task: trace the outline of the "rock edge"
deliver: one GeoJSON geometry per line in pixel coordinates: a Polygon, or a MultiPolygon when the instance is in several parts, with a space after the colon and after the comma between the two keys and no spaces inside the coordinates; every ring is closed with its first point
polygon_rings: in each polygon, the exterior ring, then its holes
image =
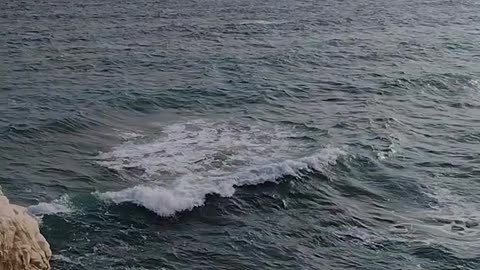
{"type": "Polygon", "coordinates": [[[0,270],[49,270],[50,266],[49,261],[52,254],[49,244],[39,230],[39,225],[36,219],[30,215],[25,207],[19,206],[14,204],[10,204],[9,200],[0,192],[0,270]]]}

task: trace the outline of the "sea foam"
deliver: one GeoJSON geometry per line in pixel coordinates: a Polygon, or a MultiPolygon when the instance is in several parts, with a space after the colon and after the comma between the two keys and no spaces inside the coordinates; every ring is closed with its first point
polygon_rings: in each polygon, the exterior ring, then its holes
{"type": "Polygon", "coordinates": [[[63,196],[49,203],[41,202],[40,203],[36,205],[32,205],[27,208],[30,213],[35,216],[52,215],[64,213],[68,213],[73,212],[73,208],[72,204],[68,195],[63,195],[63,196]]]}
{"type": "Polygon", "coordinates": [[[177,181],[175,185],[170,187],[140,185],[115,192],[95,193],[98,197],[106,201],[110,201],[117,204],[128,202],[142,206],[152,211],[161,216],[170,216],[180,211],[189,210],[204,204],[206,195],[211,194],[217,194],[224,197],[229,197],[233,195],[235,191],[235,187],[246,185],[255,185],[267,182],[275,182],[281,178],[287,176],[297,177],[306,172],[317,171],[322,171],[325,166],[335,163],[338,156],[344,153],[342,150],[334,148],[320,150],[318,154],[295,160],[289,160],[264,166],[247,168],[242,171],[233,174],[229,176],[215,177],[183,177],[177,181]]]}
{"type": "Polygon", "coordinates": [[[215,122],[197,120],[184,123],[173,124],[165,127],[149,141],[144,138],[137,143],[130,141],[113,148],[111,152],[101,153],[98,157],[98,163],[116,171],[124,177],[138,183],[139,179],[144,183],[120,191],[96,192],[96,196],[104,201],[118,204],[128,202],[143,206],[161,216],[168,216],[203,205],[208,194],[215,194],[225,197],[233,196],[236,187],[247,185],[255,185],[267,182],[275,182],[286,176],[298,177],[305,173],[313,171],[322,171],[327,166],[335,163],[337,158],[345,152],[341,149],[330,147],[318,149],[318,145],[313,145],[308,142],[300,143],[304,135],[291,129],[271,126],[252,125],[229,121],[215,122]]]}

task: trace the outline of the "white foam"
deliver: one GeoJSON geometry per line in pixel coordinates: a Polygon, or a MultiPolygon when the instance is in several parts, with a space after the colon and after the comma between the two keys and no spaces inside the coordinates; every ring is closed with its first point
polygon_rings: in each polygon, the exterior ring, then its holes
{"type": "Polygon", "coordinates": [[[76,264],[72,259],[64,255],[60,254],[53,254],[52,257],[53,260],[56,261],[61,261],[66,262],[72,264],[76,264]]]}
{"type": "Polygon", "coordinates": [[[396,146],[394,143],[391,143],[388,147],[387,149],[383,150],[377,152],[377,158],[380,160],[384,160],[393,156],[397,153],[396,146]]]}
{"type": "Polygon", "coordinates": [[[285,159],[299,151],[300,147],[296,145],[297,141],[293,142],[287,139],[293,136],[301,136],[288,130],[272,127],[253,126],[228,122],[210,122],[202,120],[198,120],[190,122],[170,125],[163,128],[157,138],[146,143],[143,141],[139,144],[134,141],[130,141],[113,148],[111,152],[101,153],[98,157],[98,163],[122,173],[134,168],[144,172],[144,178],[151,179],[160,174],[165,177],[165,174],[180,175],[194,172],[199,173],[218,168],[225,170],[249,163],[256,164],[271,162],[272,159],[285,159]]]}
{"type": "Polygon", "coordinates": [[[63,196],[49,203],[42,202],[36,205],[28,206],[28,210],[32,215],[36,216],[51,215],[55,215],[63,213],[68,213],[73,212],[73,208],[72,204],[68,195],[63,195],[63,196]]]}
{"type": "Polygon", "coordinates": [[[179,211],[188,210],[203,204],[207,194],[218,194],[222,196],[232,196],[235,191],[235,186],[253,185],[270,181],[275,181],[284,176],[298,176],[307,171],[321,171],[328,164],[334,162],[343,151],[336,148],[326,148],[315,152],[319,145],[315,142],[301,140],[306,135],[290,128],[233,121],[218,121],[196,120],[184,123],[177,123],[166,126],[153,135],[145,136],[137,141],[128,141],[114,148],[110,152],[102,153],[98,156],[98,163],[116,171],[133,182],[143,181],[144,184],[116,192],[95,193],[99,198],[116,203],[131,202],[145,207],[162,216],[169,216],[179,211]]]}
{"type": "Polygon", "coordinates": [[[126,141],[129,140],[139,138],[141,138],[145,136],[142,134],[130,131],[126,131],[119,134],[119,137],[126,141]]]}
{"type": "Polygon", "coordinates": [[[480,80],[476,80],[472,79],[473,80],[469,80],[468,82],[470,85],[477,86],[480,84],[479,81],[480,80]]]}
{"type": "Polygon", "coordinates": [[[169,187],[140,185],[116,192],[95,193],[98,197],[104,200],[113,202],[117,204],[128,202],[142,206],[152,211],[161,216],[170,216],[180,211],[189,210],[204,204],[206,195],[211,194],[217,194],[224,197],[229,197],[234,194],[236,186],[251,185],[260,184],[266,182],[274,182],[283,177],[288,176],[299,177],[303,172],[314,171],[322,171],[326,165],[335,163],[337,157],[345,152],[339,149],[323,149],[320,153],[311,156],[294,160],[289,160],[264,166],[254,167],[250,167],[229,176],[193,177],[183,177],[176,182],[174,186],[169,187]]]}
{"type": "Polygon", "coordinates": [[[243,20],[245,21],[241,21],[239,24],[245,25],[252,24],[267,25],[278,24],[282,24],[288,22],[286,21],[275,21],[257,20],[243,20]]]}

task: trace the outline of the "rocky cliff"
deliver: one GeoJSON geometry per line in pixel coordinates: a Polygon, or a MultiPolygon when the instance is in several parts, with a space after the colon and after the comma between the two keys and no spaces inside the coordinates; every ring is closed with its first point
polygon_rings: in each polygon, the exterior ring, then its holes
{"type": "Polygon", "coordinates": [[[28,213],[26,208],[17,205],[11,204],[7,198],[0,193],[0,270],[45,270],[50,269],[49,260],[51,256],[50,246],[39,230],[38,222],[28,213]]]}

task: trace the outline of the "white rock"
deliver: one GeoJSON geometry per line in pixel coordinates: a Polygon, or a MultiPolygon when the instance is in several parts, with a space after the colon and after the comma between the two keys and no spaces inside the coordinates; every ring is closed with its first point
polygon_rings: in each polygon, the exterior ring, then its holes
{"type": "Polygon", "coordinates": [[[52,254],[48,243],[40,233],[38,223],[27,211],[27,209],[18,205],[10,204],[8,198],[0,194],[0,270],[46,270],[50,269],[49,260],[52,254]]]}

